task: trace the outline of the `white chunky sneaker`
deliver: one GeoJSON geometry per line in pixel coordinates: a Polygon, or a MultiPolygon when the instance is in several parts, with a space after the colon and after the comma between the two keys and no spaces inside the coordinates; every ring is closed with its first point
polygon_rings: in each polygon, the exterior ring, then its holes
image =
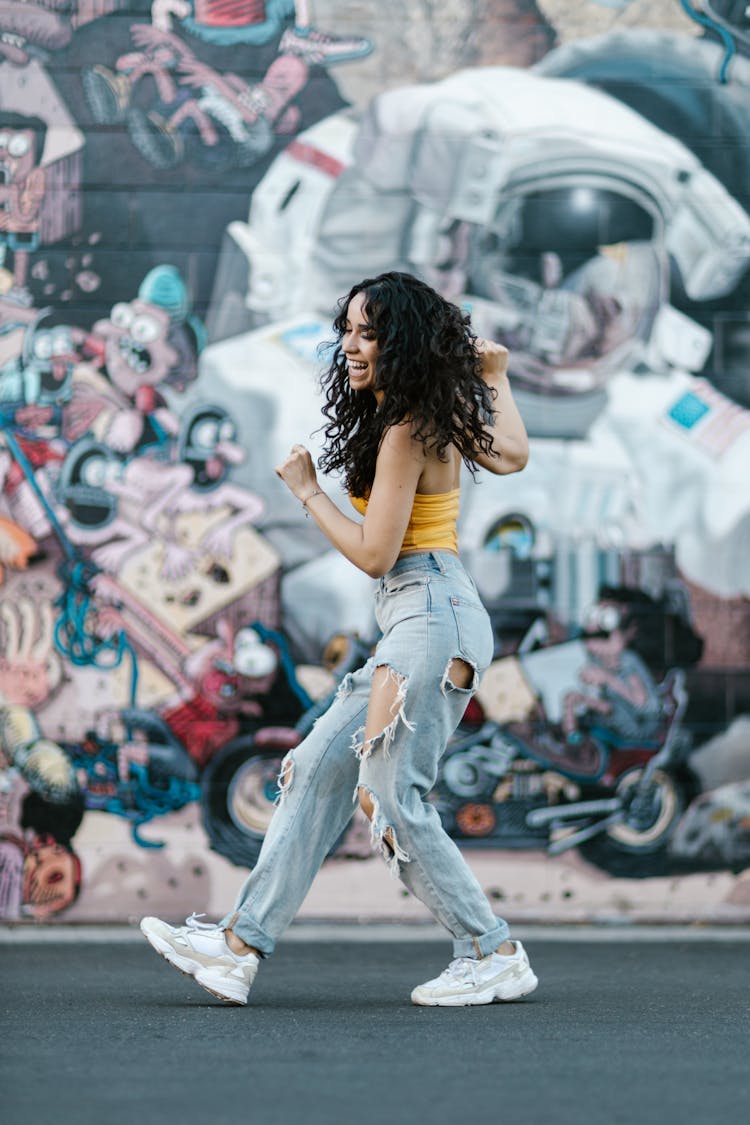
{"type": "Polygon", "coordinates": [[[538,984],[538,979],[531,969],[527,955],[520,941],[514,941],[515,954],[505,956],[493,953],[480,959],[461,957],[453,960],[440,976],[415,988],[410,997],[414,1004],[426,1006],[460,1006],[490,1004],[494,1001],[510,1001],[519,999],[533,992],[538,984]]]}
{"type": "Polygon", "coordinates": [[[255,954],[237,955],[227,945],[223,929],[217,925],[200,922],[197,915],[192,914],[183,926],[173,926],[155,917],[144,917],[140,924],[141,931],[153,948],[171,964],[185,974],[194,978],[199,985],[218,998],[237,1004],[244,1005],[258,969],[259,959],[255,954]]]}

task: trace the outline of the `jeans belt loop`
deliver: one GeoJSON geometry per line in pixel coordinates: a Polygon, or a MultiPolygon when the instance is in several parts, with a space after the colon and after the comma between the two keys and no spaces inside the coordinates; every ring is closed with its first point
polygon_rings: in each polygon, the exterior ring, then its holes
{"type": "Polygon", "coordinates": [[[437,567],[441,574],[445,574],[446,570],[445,565],[438,552],[432,551],[431,550],[430,555],[433,561],[437,567]]]}

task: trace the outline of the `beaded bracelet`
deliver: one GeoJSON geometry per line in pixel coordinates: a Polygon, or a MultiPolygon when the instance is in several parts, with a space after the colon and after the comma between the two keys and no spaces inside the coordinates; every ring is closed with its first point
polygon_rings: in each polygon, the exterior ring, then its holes
{"type": "Polygon", "coordinates": [[[311,493],[308,497],[301,501],[303,507],[305,511],[305,516],[309,519],[309,512],[307,508],[309,501],[318,495],[323,494],[323,490],[318,488],[311,493]]]}

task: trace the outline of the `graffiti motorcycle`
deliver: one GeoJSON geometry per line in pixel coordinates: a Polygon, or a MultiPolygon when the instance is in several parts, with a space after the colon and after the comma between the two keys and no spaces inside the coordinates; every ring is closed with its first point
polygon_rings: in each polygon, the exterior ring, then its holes
{"type": "MultiPolygon", "coordinates": [[[[678,823],[700,787],[688,761],[692,742],[682,723],[688,699],[683,669],[671,669],[658,685],[633,649],[621,647],[632,619],[615,620],[614,593],[600,603],[599,621],[591,622],[583,637],[523,652],[495,660],[442,759],[437,780],[428,797],[437,809],[447,831],[464,845],[546,850],[551,856],[577,847],[588,860],[612,874],[635,877],[663,874],[675,868],[667,847],[678,823]]],[[[277,780],[284,754],[301,740],[328,698],[304,714],[294,727],[267,726],[228,746],[212,760],[203,778],[203,819],[214,849],[237,863],[255,863],[278,796],[277,780]]],[[[337,668],[337,676],[362,662],[368,649],[351,637],[337,668]]],[[[335,847],[346,853],[346,836],[335,847]]]]}
{"type": "Polygon", "coordinates": [[[680,819],[699,787],[687,764],[690,742],[680,724],[687,703],[683,675],[678,669],[658,686],[663,718],[652,738],[624,740],[603,725],[592,724],[574,745],[555,737],[541,711],[528,721],[502,724],[484,719],[480,706],[472,712],[478,720],[473,730],[469,721],[451,744],[441,766],[439,780],[431,796],[450,834],[464,845],[473,843],[517,849],[545,848],[551,856],[578,847],[585,858],[614,875],[640,877],[666,873],[669,868],[667,845],[680,819]]]}

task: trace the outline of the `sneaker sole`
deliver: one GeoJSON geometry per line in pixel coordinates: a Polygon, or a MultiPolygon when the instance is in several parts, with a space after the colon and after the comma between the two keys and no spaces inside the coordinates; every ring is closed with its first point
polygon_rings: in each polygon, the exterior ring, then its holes
{"type": "Polygon", "coordinates": [[[218,991],[201,978],[204,967],[198,962],[178,954],[166,940],[150,933],[141,926],[141,931],[146,939],[155,951],[180,972],[196,981],[202,988],[217,998],[229,1004],[244,1006],[248,1003],[246,996],[226,994],[218,991]]]}
{"type": "Polygon", "coordinates": [[[521,977],[513,981],[501,982],[483,991],[469,994],[447,995],[440,997],[417,997],[414,992],[411,997],[412,1003],[419,1006],[446,1006],[451,1007],[484,1005],[496,1002],[511,1002],[520,1000],[534,992],[538,985],[538,977],[528,968],[521,977]]]}

